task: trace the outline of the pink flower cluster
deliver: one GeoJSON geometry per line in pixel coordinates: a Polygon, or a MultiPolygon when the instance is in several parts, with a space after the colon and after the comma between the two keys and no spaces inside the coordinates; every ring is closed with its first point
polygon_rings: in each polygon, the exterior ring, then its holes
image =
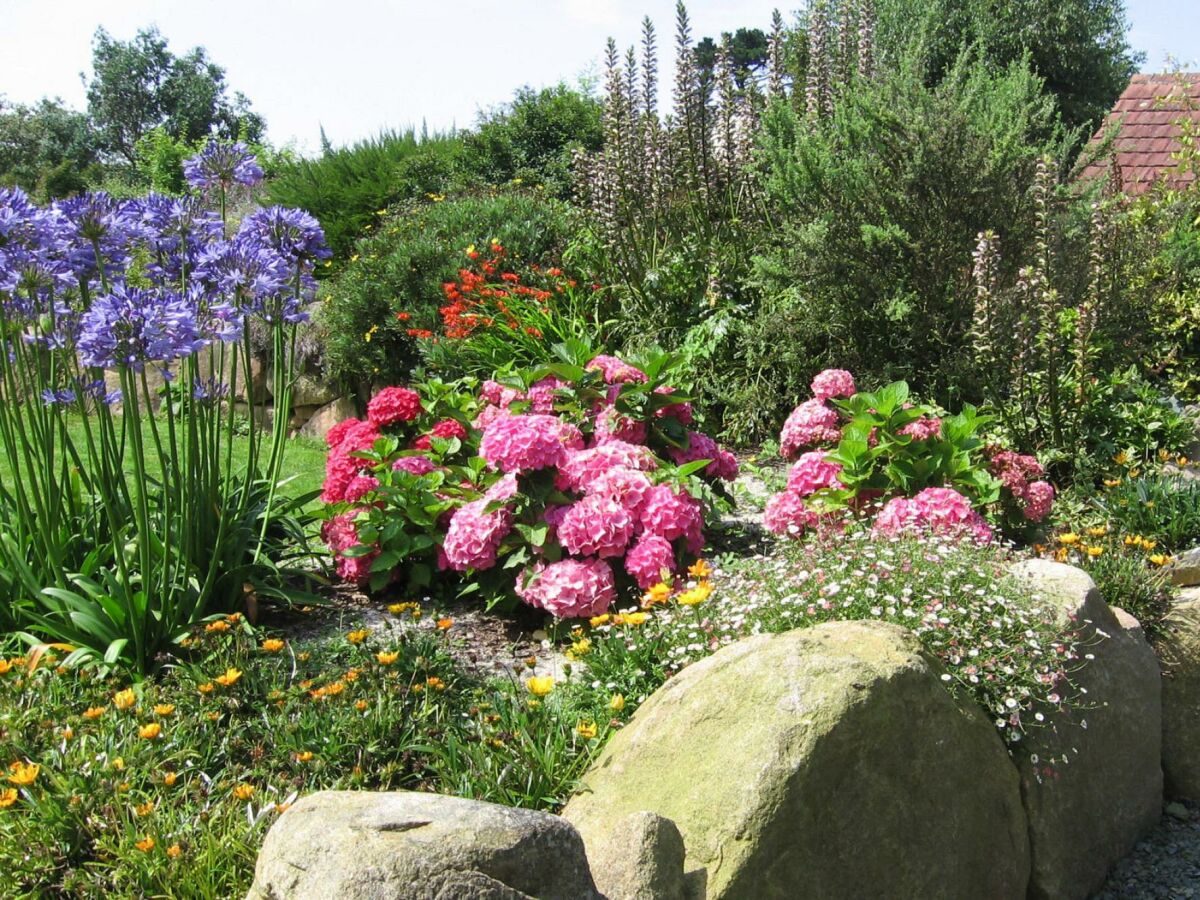
{"type": "Polygon", "coordinates": [[[675,463],[679,466],[696,460],[707,459],[712,460],[708,466],[704,467],[704,472],[711,477],[729,481],[735,480],[739,472],[739,465],[736,458],[730,451],[720,448],[715,440],[699,432],[689,431],[687,448],[673,448],[668,452],[675,463]]]}
{"type": "Polygon", "coordinates": [[[444,561],[449,568],[461,572],[469,569],[486,570],[495,564],[497,551],[512,527],[512,513],[506,506],[487,513],[485,508],[493,501],[486,496],[464,505],[454,512],[443,542],[444,561]]]}
{"type": "Polygon", "coordinates": [[[783,535],[798,536],[806,530],[817,526],[822,519],[804,500],[822,489],[843,487],[837,476],[841,470],[840,464],[830,461],[822,451],[811,451],[801,455],[791,468],[786,489],[769,500],[764,511],[764,525],[772,532],[783,535]]]}
{"type": "Polygon", "coordinates": [[[856,386],[851,373],[841,369],[827,369],[816,375],[811,385],[812,393],[817,400],[822,401],[837,397],[849,397],[856,393],[856,386]]]}
{"type": "Polygon", "coordinates": [[[577,428],[552,415],[522,414],[500,416],[486,426],[480,444],[480,454],[492,468],[508,473],[529,471],[561,465],[570,450],[583,449],[583,438],[577,428]]]}
{"type": "Polygon", "coordinates": [[[401,387],[387,387],[374,396],[368,403],[368,421],[378,429],[389,425],[411,421],[421,415],[422,407],[419,394],[412,389],[401,387]]]}
{"type": "Polygon", "coordinates": [[[612,569],[605,561],[596,559],[564,559],[550,564],[538,563],[519,578],[515,590],[522,600],[532,606],[545,610],[558,617],[588,617],[601,614],[616,600],[616,588],[612,569]]]}
{"type": "Polygon", "coordinates": [[[991,542],[993,536],[992,529],[981,515],[973,508],[969,499],[953,489],[941,487],[929,487],[910,498],[898,497],[889,500],[875,519],[873,530],[879,534],[893,536],[906,532],[930,531],[937,534],[959,537],[967,536],[982,544],[991,542]]]}
{"type": "Polygon", "coordinates": [[[1025,518],[1032,522],[1041,522],[1051,511],[1055,494],[1053,486],[1044,480],[1045,470],[1035,457],[991,447],[990,472],[1000,480],[1016,500],[1025,518]]]}
{"type": "Polygon", "coordinates": [[[320,529],[322,538],[335,554],[336,571],[341,578],[349,582],[364,583],[369,577],[371,564],[377,556],[377,551],[364,556],[348,557],[342,555],[345,551],[360,544],[354,520],[356,514],[352,512],[333,517],[325,522],[320,529]]]}
{"type": "Polygon", "coordinates": [[[910,436],[916,441],[925,441],[941,436],[941,419],[934,417],[922,417],[901,428],[898,433],[910,436]]]}
{"type": "Polygon", "coordinates": [[[802,403],[789,415],[782,429],[780,445],[780,454],[786,459],[793,459],[799,451],[805,448],[826,444],[836,443],[841,438],[838,413],[824,404],[823,400],[815,398],[802,403]]]}

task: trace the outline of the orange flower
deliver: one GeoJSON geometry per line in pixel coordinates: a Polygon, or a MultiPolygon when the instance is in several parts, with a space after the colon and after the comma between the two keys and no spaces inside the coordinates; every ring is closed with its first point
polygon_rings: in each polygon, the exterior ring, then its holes
{"type": "Polygon", "coordinates": [[[214,685],[211,681],[198,686],[199,692],[203,694],[207,694],[211,693],[214,689],[214,685]]]}
{"type": "Polygon", "coordinates": [[[295,760],[302,763],[311,761],[314,757],[312,751],[307,750],[294,754],[295,760]]]}
{"type": "Polygon", "coordinates": [[[261,645],[261,650],[266,653],[276,653],[280,651],[285,647],[285,643],[283,640],[271,638],[263,641],[261,645]]]}
{"type": "Polygon", "coordinates": [[[132,689],[126,689],[116,693],[113,697],[113,705],[119,710],[126,710],[133,706],[136,702],[136,695],[132,689]]]}
{"type": "Polygon", "coordinates": [[[229,623],[223,620],[219,620],[206,624],[205,631],[210,633],[217,632],[227,632],[229,629],[229,623]]]}
{"type": "Polygon", "coordinates": [[[148,853],[152,851],[156,845],[156,843],[153,837],[147,835],[141,840],[135,843],[135,847],[140,851],[144,853],[148,853]]]}
{"type": "Polygon", "coordinates": [[[396,662],[399,657],[399,652],[381,652],[376,653],[376,658],[379,664],[385,666],[391,665],[396,662]]]}
{"type": "Polygon", "coordinates": [[[355,702],[355,709],[359,711],[364,711],[368,708],[369,704],[366,700],[361,699],[355,702]]]}
{"type": "Polygon", "coordinates": [[[453,618],[445,617],[437,620],[436,624],[438,629],[443,631],[447,630],[453,626],[454,622],[453,618]]]}
{"type": "Polygon", "coordinates": [[[36,779],[40,771],[40,765],[32,763],[27,764],[17,761],[9,764],[9,774],[6,779],[12,783],[22,787],[26,787],[32,784],[36,779]]]}
{"type": "Polygon", "coordinates": [[[85,718],[90,720],[98,718],[103,715],[105,711],[105,707],[101,706],[91,707],[84,711],[82,715],[85,718]]]}
{"type": "Polygon", "coordinates": [[[170,716],[175,710],[175,704],[159,704],[154,707],[155,714],[163,717],[170,716]]]}
{"type": "Polygon", "coordinates": [[[426,681],[427,686],[436,691],[444,691],[446,686],[443,680],[436,676],[430,676],[426,681]]]}
{"type": "Polygon", "coordinates": [[[16,788],[8,788],[0,792],[0,808],[6,808],[12,806],[17,800],[19,795],[16,788]]]}
{"type": "Polygon", "coordinates": [[[178,776],[176,772],[167,772],[164,776],[163,780],[165,785],[169,787],[174,785],[176,783],[178,776]]]}
{"type": "Polygon", "coordinates": [[[281,814],[291,807],[291,803],[276,802],[274,806],[275,810],[277,814],[281,814]]]}
{"type": "Polygon", "coordinates": [[[153,799],[143,804],[139,805],[134,808],[135,815],[139,817],[145,817],[151,814],[156,806],[153,799]]]}
{"type": "Polygon", "coordinates": [[[159,737],[161,733],[161,724],[154,722],[139,727],[139,737],[148,740],[153,740],[159,737]]]}
{"type": "Polygon", "coordinates": [[[165,852],[168,857],[175,859],[182,855],[182,851],[181,846],[177,843],[170,846],[165,852]]]}

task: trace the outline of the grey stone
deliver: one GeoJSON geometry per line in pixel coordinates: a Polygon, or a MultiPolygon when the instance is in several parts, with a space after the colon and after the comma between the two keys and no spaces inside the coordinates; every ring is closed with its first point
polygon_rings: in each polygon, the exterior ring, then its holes
{"type": "Polygon", "coordinates": [[[337,399],[314,411],[299,431],[299,436],[317,440],[323,440],[330,429],[335,425],[344,420],[355,416],[357,412],[355,405],[350,398],[342,397],[337,399]]]}
{"type": "Polygon", "coordinates": [[[602,840],[597,840],[587,847],[589,864],[598,888],[607,900],[685,900],[685,850],[682,836],[673,822],[652,812],[642,811],[630,814],[616,822],[602,840]]]}
{"type": "Polygon", "coordinates": [[[280,816],[267,835],[258,858],[249,900],[522,900],[602,900],[591,879],[581,837],[565,820],[551,814],[432,794],[409,792],[378,793],[343,791],[323,791],[305,797],[280,816]]]}
{"type": "Polygon", "coordinates": [[[1163,733],[1162,760],[1168,796],[1200,801],[1200,598],[1178,601],[1163,622],[1162,636],[1158,647],[1162,671],[1163,733]]]}
{"type": "Polygon", "coordinates": [[[1172,581],[1175,585],[1185,587],[1200,585],[1200,547],[1196,547],[1178,555],[1169,565],[1168,570],[1172,581]]]}
{"type": "Polygon", "coordinates": [[[1064,628],[1076,625],[1092,659],[1072,676],[1076,684],[1087,691],[1078,710],[1050,714],[1052,729],[1047,729],[1047,737],[1015,755],[1029,827],[1033,863],[1030,898],[1083,899],[1103,884],[1108,870],[1154,828],[1161,815],[1162,793],[1161,742],[1162,729],[1161,690],[1157,660],[1132,615],[1109,608],[1086,572],[1045,559],[1026,560],[1013,568],[1016,575],[1029,583],[1041,603],[1049,604],[1064,628]]]}

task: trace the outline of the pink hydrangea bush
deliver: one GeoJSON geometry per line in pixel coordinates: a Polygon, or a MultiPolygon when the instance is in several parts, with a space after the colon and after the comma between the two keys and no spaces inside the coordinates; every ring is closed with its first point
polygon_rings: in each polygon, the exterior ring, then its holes
{"type": "Polygon", "coordinates": [[[689,399],[666,382],[671,367],[659,358],[643,368],[613,356],[594,356],[484,383],[465,400],[453,402],[449,417],[439,405],[450,392],[390,387],[372,399],[373,420],[338,426],[332,436],[325,495],[331,515],[325,531],[342,576],[380,588],[393,576],[424,588],[436,579],[450,587],[473,581],[490,601],[509,596],[561,617],[596,616],[618,598],[680,577],[702,552],[707,500],[738,474],[737,459],[698,429],[689,399]]]}
{"type": "Polygon", "coordinates": [[[763,516],[766,527],[779,535],[799,536],[815,528],[848,524],[852,518],[867,518],[874,534],[890,536],[908,532],[929,532],[988,543],[996,534],[986,515],[1014,532],[1045,519],[1053,504],[1054,490],[1037,458],[983,443],[978,433],[987,420],[968,405],[954,417],[909,401],[907,385],[900,381],[875,392],[857,392],[852,373],[832,368],[817,375],[812,382],[813,397],[802,402],[785,421],[780,438],[780,454],[793,461],[785,490],[770,499],[763,516]]]}

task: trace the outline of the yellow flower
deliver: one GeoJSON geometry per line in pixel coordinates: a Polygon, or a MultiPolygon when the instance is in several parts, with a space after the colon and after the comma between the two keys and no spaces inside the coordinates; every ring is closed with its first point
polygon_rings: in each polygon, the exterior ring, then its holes
{"type": "Polygon", "coordinates": [[[225,687],[233,686],[241,677],[243,673],[239,670],[233,667],[229,667],[223,675],[217,677],[215,681],[219,684],[225,687]]]}
{"type": "Polygon", "coordinates": [[[91,707],[84,711],[82,715],[86,719],[92,720],[101,717],[105,711],[105,707],[101,706],[91,707]]]}
{"type": "Polygon", "coordinates": [[[136,702],[136,695],[132,689],[125,689],[115,694],[113,698],[113,705],[120,710],[126,710],[133,706],[136,702]]]}
{"type": "Polygon", "coordinates": [[[0,657],[0,675],[4,675],[12,668],[12,664],[6,659],[0,657]]]}
{"type": "Polygon", "coordinates": [[[370,633],[368,629],[360,629],[347,633],[347,640],[352,644],[360,644],[368,637],[370,633]]]}
{"type": "Polygon", "coordinates": [[[643,596],[641,605],[645,608],[652,606],[657,603],[666,603],[671,594],[671,587],[665,583],[661,582],[647,590],[643,596]]]}
{"type": "Polygon", "coordinates": [[[205,631],[210,633],[217,632],[225,632],[229,630],[229,623],[224,620],[220,620],[212,622],[205,626],[205,631]]]}
{"type": "Polygon", "coordinates": [[[152,837],[147,835],[141,840],[135,843],[135,847],[140,851],[144,853],[148,853],[152,851],[156,845],[155,839],[152,837]]]}
{"type": "Polygon", "coordinates": [[[1149,561],[1156,566],[1163,566],[1171,561],[1171,556],[1164,554],[1153,554],[1148,557],[1149,561]]]}
{"type": "Polygon", "coordinates": [[[216,711],[211,711],[206,714],[206,718],[210,721],[217,721],[220,717],[220,713],[216,711]]]}
{"type": "Polygon", "coordinates": [[[588,721],[582,721],[577,724],[577,733],[583,738],[588,740],[593,739],[597,736],[598,730],[597,726],[594,722],[588,721]]]}
{"type": "Polygon", "coordinates": [[[1129,461],[1129,454],[1125,451],[1119,451],[1114,457],[1114,462],[1118,465],[1125,466],[1129,461]]]}
{"type": "Polygon", "coordinates": [[[1136,478],[1140,476],[1140,468],[1134,468],[1129,471],[1129,477],[1136,478]]]}
{"type": "Polygon", "coordinates": [[[1106,488],[1112,488],[1118,486],[1121,482],[1121,478],[1115,479],[1105,479],[1103,483],[1106,488]]]}
{"type": "Polygon", "coordinates": [[[348,669],[344,677],[345,680],[349,682],[354,682],[360,677],[360,669],[351,667],[353,668],[348,669]]]}
{"type": "Polygon", "coordinates": [[[1140,544],[1145,551],[1149,551],[1155,549],[1157,546],[1157,542],[1143,539],[1140,544]]]}
{"type": "Polygon", "coordinates": [[[1087,546],[1086,551],[1089,558],[1096,558],[1102,555],[1104,551],[1103,547],[1097,546],[1087,546]]]}
{"type": "Polygon", "coordinates": [[[161,733],[161,725],[155,722],[144,725],[139,728],[139,737],[143,739],[153,740],[159,737],[161,733]]]}
{"type": "Polygon", "coordinates": [[[177,843],[170,846],[165,852],[168,857],[175,859],[182,855],[182,851],[181,846],[177,843]]]}
{"type": "Polygon", "coordinates": [[[331,696],[335,696],[344,692],[346,686],[344,682],[339,680],[332,683],[325,687],[324,689],[327,695],[331,696]]]}
{"type": "Polygon", "coordinates": [[[296,761],[304,763],[311,761],[314,757],[314,752],[307,750],[294,754],[296,761]]]}
{"type": "Polygon", "coordinates": [[[1148,508],[1154,508],[1156,504],[1154,500],[1145,500],[1144,505],[1148,508]]]}
{"type": "Polygon", "coordinates": [[[295,655],[298,661],[308,661],[311,655],[309,651],[303,651],[295,655]]]}
{"type": "Polygon", "coordinates": [[[589,653],[591,649],[591,641],[585,637],[571,643],[571,647],[567,650],[566,655],[568,659],[575,661],[589,653]]]}
{"type": "Polygon", "coordinates": [[[598,627],[608,623],[611,617],[606,613],[590,618],[589,623],[591,627],[598,627]]]}
{"type": "Polygon", "coordinates": [[[206,694],[211,693],[214,689],[214,685],[211,681],[198,686],[199,693],[206,694]]]}
{"type": "Polygon", "coordinates": [[[1176,458],[1176,464],[1181,467],[1185,467],[1189,464],[1189,460],[1187,456],[1182,455],[1176,458]]]}
{"type": "Polygon", "coordinates": [[[436,676],[429,676],[426,681],[426,685],[436,691],[444,691],[446,686],[443,680],[436,676]]]}
{"type": "Polygon", "coordinates": [[[276,653],[282,650],[286,645],[284,641],[279,639],[271,638],[263,641],[261,645],[261,650],[266,653],[276,653]]]}
{"type": "Polygon", "coordinates": [[[178,776],[176,772],[167,772],[164,776],[163,780],[165,786],[171,787],[176,783],[178,776]]]}
{"type": "Polygon", "coordinates": [[[355,702],[355,709],[361,712],[366,710],[369,705],[367,701],[363,699],[361,699],[355,702]]]}
{"type": "Polygon", "coordinates": [[[394,664],[399,658],[399,651],[385,652],[381,651],[381,652],[376,653],[376,659],[380,665],[387,666],[394,664]]]}
{"type": "Polygon", "coordinates": [[[411,601],[390,604],[387,608],[388,612],[394,615],[400,615],[407,611],[419,609],[419,604],[411,601]]]}
{"type": "Polygon", "coordinates": [[[111,763],[112,768],[117,771],[121,771],[124,769],[125,765],[124,761],[122,757],[118,757],[113,759],[111,763]]]}
{"type": "Polygon", "coordinates": [[[1165,449],[1159,449],[1157,453],[1157,457],[1160,462],[1166,462],[1170,457],[1169,451],[1165,449]]]}
{"type": "Polygon", "coordinates": [[[711,575],[712,571],[711,567],[704,559],[699,559],[688,568],[688,574],[697,579],[704,579],[711,575]]]}
{"type": "Polygon", "coordinates": [[[6,808],[12,806],[17,800],[19,795],[16,788],[8,788],[0,792],[0,808],[6,808]]]}
{"type": "Polygon", "coordinates": [[[624,696],[621,694],[613,694],[610,699],[609,704],[609,709],[615,712],[619,712],[623,710],[626,702],[624,696]]]}
{"type": "Polygon", "coordinates": [[[171,704],[159,704],[154,707],[155,714],[163,717],[170,716],[175,710],[175,705],[171,704]]]}
{"type": "Polygon", "coordinates": [[[278,802],[274,804],[274,808],[277,814],[281,814],[291,807],[291,803],[278,802]]]}
{"type": "Polygon", "coordinates": [[[371,342],[373,335],[378,331],[379,327],[377,324],[371,326],[364,334],[363,338],[365,342],[371,342]]]}
{"type": "Polygon", "coordinates": [[[1092,537],[1101,537],[1107,534],[1108,531],[1107,526],[1102,525],[1100,526],[1095,526],[1087,528],[1088,535],[1092,537]]]}
{"type": "Polygon", "coordinates": [[[527,679],[526,684],[528,691],[536,697],[543,697],[550,693],[554,687],[554,679],[550,676],[535,676],[527,679]]]}
{"type": "Polygon", "coordinates": [[[626,625],[635,626],[639,626],[645,623],[648,618],[648,614],[644,612],[635,612],[624,614],[623,618],[626,625]]]}
{"type": "Polygon", "coordinates": [[[24,787],[33,784],[37,777],[40,771],[40,765],[32,763],[27,764],[19,761],[15,761],[9,765],[9,773],[7,780],[16,785],[24,787]]]}
{"type": "Polygon", "coordinates": [[[1071,546],[1080,543],[1080,536],[1072,531],[1058,535],[1058,542],[1065,546],[1071,546]]]}
{"type": "Polygon", "coordinates": [[[71,739],[74,735],[74,730],[69,726],[62,729],[62,736],[66,739],[71,739]]]}
{"type": "Polygon", "coordinates": [[[677,604],[690,606],[696,605],[703,602],[708,599],[712,591],[711,585],[706,582],[702,582],[695,587],[682,593],[676,598],[677,604]]]}
{"type": "Polygon", "coordinates": [[[351,263],[356,262],[359,258],[359,254],[353,254],[350,258],[349,260],[351,263]]]}
{"type": "Polygon", "coordinates": [[[244,801],[245,800],[249,800],[253,795],[255,791],[254,787],[248,784],[240,783],[234,788],[233,793],[236,799],[244,801]]]}
{"type": "Polygon", "coordinates": [[[151,814],[155,808],[155,804],[153,800],[134,807],[135,815],[139,817],[145,817],[151,814]]]}

